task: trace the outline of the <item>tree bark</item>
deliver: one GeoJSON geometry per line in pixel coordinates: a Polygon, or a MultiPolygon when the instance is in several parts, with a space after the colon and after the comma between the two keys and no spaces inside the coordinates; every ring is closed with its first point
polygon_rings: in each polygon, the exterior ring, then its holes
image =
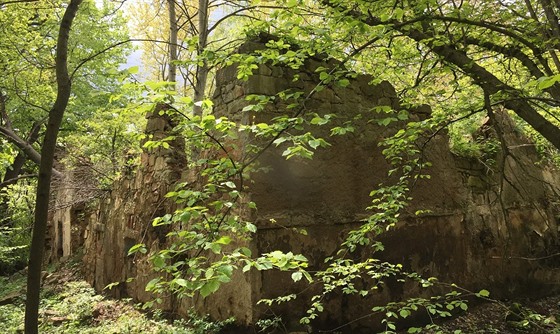
{"type": "MultiPolygon", "coordinates": [[[[19,176],[24,165],[28,158],[28,156],[23,152],[18,153],[13,162],[9,168],[6,172],[2,181],[3,186],[14,184],[19,176]]],[[[36,122],[33,126],[31,131],[26,141],[30,146],[38,140],[40,130],[42,122],[36,122]]],[[[38,165],[40,165],[40,154],[39,157],[39,161],[38,165]]],[[[57,170],[54,174],[59,173],[57,170]]]]}
{"type": "MultiPolygon", "coordinates": [[[[9,128],[4,126],[0,126],[0,135],[7,139],[10,142],[20,149],[29,159],[38,165],[41,165],[42,155],[34,149],[31,143],[23,139],[16,134],[13,130],[9,128]]],[[[52,173],[58,177],[62,177],[62,173],[57,170],[53,170],[52,173]]]]}
{"type": "Polygon", "coordinates": [[[40,297],[41,273],[44,254],[45,240],[47,225],[50,191],[50,186],[56,143],[60,127],[71,93],[71,82],[68,71],[68,43],[71,27],[82,0],[70,0],[61,21],[57,40],[56,61],[57,97],[50,112],[45,135],[41,151],[41,160],[39,172],[35,210],[35,216],[28,269],[25,320],[25,334],[38,334],[38,314],[40,297]]]}
{"type": "Polygon", "coordinates": [[[437,54],[442,57],[445,61],[458,67],[470,77],[478,85],[485,91],[491,95],[500,92],[507,94],[510,97],[504,101],[503,105],[508,109],[512,110],[545,138],[560,151],[560,129],[541,115],[520,95],[516,89],[503,82],[483,67],[479,65],[465,53],[456,49],[449,45],[437,46],[428,41],[431,36],[415,29],[402,29],[398,30],[418,42],[426,44],[437,54]]]}
{"type": "Polygon", "coordinates": [[[176,82],[177,72],[177,66],[175,62],[178,58],[177,46],[178,40],[178,29],[176,13],[176,9],[175,0],[168,0],[168,9],[170,29],[169,46],[169,57],[170,59],[168,67],[168,76],[167,81],[172,82],[176,82]]]}
{"type": "MultiPolygon", "coordinates": [[[[198,23],[199,40],[198,47],[198,55],[200,56],[207,47],[208,39],[208,0],[199,0],[198,17],[199,18],[198,23]]],[[[203,66],[197,66],[193,100],[197,102],[204,100],[209,69],[205,60],[203,66]]],[[[194,105],[194,113],[198,115],[202,115],[202,106],[198,105],[194,105]]]]}

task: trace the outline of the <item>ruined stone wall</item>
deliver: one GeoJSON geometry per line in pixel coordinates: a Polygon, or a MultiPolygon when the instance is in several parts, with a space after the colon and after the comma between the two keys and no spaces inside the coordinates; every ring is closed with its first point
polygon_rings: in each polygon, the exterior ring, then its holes
{"type": "MultiPolygon", "coordinates": [[[[130,296],[140,301],[148,301],[152,299],[151,295],[145,292],[145,286],[153,276],[150,265],[143,256],[127,256],[129,248],[142,242],[155,251],[164,246],[165,236],[168,231],[163,228],[152,227],[152,220],[174,210],[173,205],[164,196],[186,171],[186,161],[184,140],[179,136],[175,140],[168,142],[172,149],[165,149],[161,146],[142,153],[139,166],[135,169],[131,169],[116,182],[111,192],[87,218],[88,223],[84,235],[84,269],[86,277],[97,291],[101,291],[110,283],[121,283],[112,289],[112,293],[118,297],[130,296]]],[[[172,130],[176,124],[168,115],[159,113],[165,110],[165,105],[156,105],[156,109],[147,115],[148,120],[146,131],[149,140],[161,140],[173,134],[172,130]]],[[[163,307],[170,308],[169,299],[163,307]]]]}
{"type": "MultiPolygon", "coordinates": [[[[87,225],[84,216],[90,208],[96,204],[96,199],[105,196],[105,191],[99,188],[97,180],[94,176],[91,164],[87,157],[82,157],[77,160],[75,164],[71,169],[67,169],[63,164],[59,164],[55,167],[64,173],[64,178],[54,180],[51,187],[52,191],[47,233],[47,247],[46,251],[45,262],[49,262],[68,258],[75,254],[83,245],[83,239],[84,229],[87,225]]],[[[57,160],[63,160],[67,154],[60,150],[57,154],[57,160]]]]}
{"type": "MultiPolygon", "coordinates": [[[[497,122],[503,130],[511,154],[505,159],[498,152],[494,166],[486,166],[479,161],[454,156],[449,149],[449,139],[443,130],[427,142],[423,156],[434,165],[428,171],[432,178],[418,180],[411,189],[412,203],[403,211],[401,223],[381,237],[386,250],[373,256],[397,263],[428,277],[432,276],[473,289],[488,289],[498,298],[549,287],[546,283],[559,278],[556,258],[547,256],[558,252],[557,225],[557,175],[534,164],[538,157],[529,142],[518,133],[505,113],[496,113],[497,122]],[[419,217],[413,213],[420,209],[431,211],[419,217]],[[541,261],[526,260],[534,258],[546,259],[541,261]]],[[[385,105],[397,110],[401,107],[393,87],[387,82],[371,85],[372,78],[360,75],[346,87],[327,87],[305,102],[306,113],[336,113],[337,117],[330,126],[305,128],[332,144],[328,149],[318,149],[312,160],[282,157],[283,147],[270,147],[257,162],[269,171],[254,173],[247,191],[259,208],[249,218],[257,223],[258,233],[247,245],[255,255],[277,249],[305,254],[313,267],[320,268],[325,257],[335,254],[347,231],[360,225],[362,219],[368,216],[369,194],[380,183],[391,181],[386,174],[389,168],[378,143],[396,132],[399,128],[381,126],[367,120],[376,116],[371,108],[385,105]],[[330,128],[355,119],[359,114],[362,118],[354,122],[355,131],[345,136],[329,137],[330,128]],[[307,235],[296,233],[293,228],[306,229],[307,235]]],[[[121,282],[116,292],[145,302],[151,298],[143,289],[152,275],[145,259],[126,257],[128,249],[136,243],[145,242],[155,251],[163,246],[165,231],[155,230],[150,223],[153,218],[173,210],[173,204],[165,202],[164,195],[174,183],[186,178],[184,145],[179,141],[170,145],[176,149],[143,153],[139,169],[117,182],[112,193],[91,216],[85,234],[85,251],[84,262],[88,278],[98,291],[112,282],[121,282]],[[130,277],[136,280],[125,284],[130,277]]],[[[224,285],[218,293],[194,303],[201,311],[221,320],[234,315],[241,324],[251,324],[272,313],[283,316],[289,329],[298,329],[298,320],[309,305],[308,296],[314,292],[302,283],[293,284],[289,273],[267,272],[236,273],[232,282],[224,285]],[[299,293],[297,301],[272,309],[256,306],[258,300],[291,293],[299,293]]],[[[280,114],[291,112],[281,100],[262,113],[242,112],[249,94],[273,95],[290,87],[309,93],[318,82],[317,66],[334,66],[318,58],[308,60],[303,68],[298,70],[262,65],[247,82],[236,79],[235,67],[227,67],[217,72],[213,111],[247,123],[265,121],[280,114]]],[[[415,287],[394,284],[368,299],[340,295],[325,301],[326,313],[314,326],[314,330],[328,330],[369,313],[371,306],[418,293],[415,287]]],[[[157,116],[157,112],[150,116],[147,131],[157,137],[166,137],[173,125],[171,120],[157,116]]],[[[166,299],[162,307],[184,312],[193,302],[166,299]]],[[[429,107],[410,110],[410,121],[420,121],[429,116],[429,107]]],[[[255,143],[256,138],[242,137],[239,144],[240,151],[247,142],[255,143]]],[[[369,326],[367,320],[354,324],[350,332],[359,332],[357,326],[369,326]]],[[[372,257],[366,250],[357,253],[359,258],[372,257]]],[[[248,43],[245,52],[259,47],[248,43]]],[[[496,135],[488,132],[480,134],[490,137],[496,135]]]]}
{"type": "MultiPolygon", "coordinates": [[[[483,288],[489,289],[494,297],[502,298],[550,291],[552,276],[558,281],[558,258],[548,256],[558,253],[558,183],[549,170],[534,164],[539,159],[533,145],[517,131],[506,112],[497,112],[495,121],[503,133],[508,147],[507,157],[498,152],[495,157],[496,163],[489,166],[478,160],[458,157],[450,152],[448,135],[443,130],[429,140],[423,151],[424,158],[434,165],[428,169],[431,179],[420,179],[412,186],[411,195],[414,199],[401,215],[401,221],[396,227],[380,237],[386,251],[374,255],[390,262],[403,264],[406,269],[477,291],[483,288]],[[431,210],[420,216],[413,214],[418,210],[431,210]],[[530,259],[547,258],[541,262],[530,259]]],[[[331,125],[320,128],[309,127],[304,129],[326,139],[332,146],[316,151],[313,160],[281,157],[284,147],[271,147],[258,161],[271,171],[253,175],[249,192],[258,209],[255,218],[259,229],[253,245],[259,254],[277,249],[305,254],[313,266],[320,267],[326,257],[334,255],[349,229],[357,228],[368,213],[365,208],[372,204],[369,194],[378,184],[391,182],[387,174],[389,167],[378,143],[396,132],[403,122],[385,128],[367,119],[379,116],[371,111],[373,107],[387,105],[396,110],[401,109],[393,87],[386,82],[371,86],[372,77],[360,75],[346,87],[329,86],[305,102],[305,113],[336,114],[337,118],[331,125]],[[330,137],[329,129],[359,116],[354,132],[343,137],[330,137]],[[308,235],[297,234],[292,227],[305,228],[308,235]]],[[[311,60],[300,70],[261,65],[247,83],[236,79],[234,67],[227,68],[218,73],[214,100],[216,112],[254,123],[288,112],[280,101],[263,113],[242,113],[241,109],[248,103],[243,98],[250,94],[272,95],[290,87],[309,93],[320,80],[314,70],[319,66],[334,66],[319,59],[311,60]]],[[[326,313],[315,329],[328,330],[371,313],[371,306],[419,293],[415,287],[397,284],[366,299],[341,295],[326,302],[326,313]]],[[[298,293],[298,301],[274,308],[274,314],[284,315],[290,324],[297,327],[297,321],[309,305],[308,298],[315,290],[292,282],[289,273],[263,272],[257,274],[252,299],[270,298],[291,293],[298,293]]],[[[423,107],[410,111],[410,121],[420,121],[429,115],[429,108],[423,107]]],[[[489,140],[498,136],[490,130],[480,134],[489,140]]],[[[364,250],[359,256],[363,259],[373,255],[364,250]]]]}

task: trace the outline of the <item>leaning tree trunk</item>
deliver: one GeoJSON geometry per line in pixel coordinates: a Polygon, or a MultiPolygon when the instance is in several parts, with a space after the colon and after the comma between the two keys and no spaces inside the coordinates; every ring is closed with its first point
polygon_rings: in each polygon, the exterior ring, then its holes
{"type": "Polygon", "coordinates": [[[57,42],[56,61],[57,97],[50,112],[45,135],[41,151],[41,160],[39,172],[35,210],[35,216],[28,269],[26,309],[25,314],[25,334],[38,334],[38,311],[39,307],[42,266],[49,205],[50,187],[56,142],[64,113],[68,103],[71,91],[71,80],[67,69],[68,42],[71,26],[82,0],[71,0],[61,20],[57,42]]]}

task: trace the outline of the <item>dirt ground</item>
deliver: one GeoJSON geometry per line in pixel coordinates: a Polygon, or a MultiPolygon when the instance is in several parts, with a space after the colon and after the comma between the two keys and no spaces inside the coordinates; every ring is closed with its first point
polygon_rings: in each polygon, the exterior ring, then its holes
{"type": "Polygon", "coordinates": [[[527,299],[516,301],[498,301],[485,303],[470,307],[469,311],[462,315],[450,320],[440,322],[442,333],[453,333],[460,330],[460,333],[473,334],[491,333],[508,334],[530,333],[532,334],[551,333],[560,334],[560,326],[558,322],[560,318],[560,295],[536,299],[527,299]]]}

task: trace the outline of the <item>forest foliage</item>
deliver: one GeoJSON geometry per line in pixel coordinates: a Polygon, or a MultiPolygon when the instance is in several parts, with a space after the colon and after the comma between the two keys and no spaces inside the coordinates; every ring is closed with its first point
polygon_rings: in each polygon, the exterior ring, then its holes
{"type": "MultiPolygon", "coordinates": [[[[176,130],[186,141],[191,168],[204,177],[195,184],[184,181],[166,196],[181,208],[153,220],[153,226],[171,225],[170,247],[154,253],[144,245],[133,246],[131,252],[147,253],[159,276],[145,288],[156,293],[173,293],[183,297],[208,296],[230,281],[235,270],[290,270],[292,279],[321,285],[321,293],[312,298],[308,313],[302,315],[301,324],[311,323],[323,309],[322,297],[335,291],[366,296],[378,287],[356,288],[354,279],[363,276],[379,282],[388,277],[411,280],[427,288],[438,282],[403,270],[402,266],[377,260],[355,261],[349,255],[358,247],[371,247],[372,254],[384,248],[374,237],[393,226],[410,200],[410,184],[419,178],[429,178],[429,162],[423,161],[420,140],[446,128],[450,132],[452,151],[491,164],[494,151],[505,148],[502,141],[480,141],[475,135],[480,123],[494,119],[496,110],[507,110],[516,122],[517,129],[534,139],[543,163],[557,162],[560,145],[560,64],[558,49],[560,8],[550,0],[502,1],[455,0],[389,1],[303,0],[191,1],[98,1],[84,0],[70,29],[67,63],[72,89],[59,131],[53,173],[56,178],[77,165],[91,166],[97,191],[87,192],[77,200],[86,202],[102,195],[133,164],[141,149],[166,148],[170,145],[143,137],[144,114],[164,103],[168,114],[179,122],[176,130]],[[259,205],[246,199],[247,184],[261,154],[271,146],[281,147],[286,158],[312,159],[315,151],[329,148],[329,139],[301,130],[310,126],[328,127],[332,137],[354,132],[353,122],[375,121],[384,126],[405,124],[381,144],[391,168],[390,184],[372,185],[370,215],[360,228],[349,233],[336,256],[326,259],[324,270],[309,272],[306,255],[276,251],[254,255],[247,247],[231,247],[253,236],[258,226],[236,214],[241,210],[256,210],[259,205]],[[299,69],[309,57],[319,56],[338,61],[335,66],[316,69],[320,81],[311,92],[284,91],[272,96],[248,95],[249,105],[238,113],[259,112],[278,100],[289,106],[268,123],[244,124],[212,112],[213,77],[220,68],[236,65],[239,80],[247,80],[263,63],[299,69]],[[355,119],[337,127],[330,125],[340,115],[307,113],[304,103],[316,93],[332,85],[344,88],[357,74],[371,74],[373,85],[386,80],[394,84],[404,110],[379,109],[373,119],[355,119]],[[233,155],[227,144],[243,135],[251,135],[264,144],[249,146],[241,157],[233,155]],[[267,35],[266,48],[242,54],[237,49],[245,40],[267,35]],[[432,106],[432,118],[411,122],[406,111],[425,104],[432,106]],[[141,50],[143,63],[127,67],[123,65],[135,48],[141,50]],[[200,152],[215,152],[203,158],[200,152]],[[205,256],[211,251],[218,260],[205,256]]],[[[4,73],[0,80],[0,272],[7,273],[23,268],[27,260],[35,204],[42,196],[35,196],[47,125],[60,89],[57,83],[57,32],[69,2],[61,0],[37,1],[0,1],[0,64],[4,73]]],[[[470,292],[455,290],[437,300],[417,298],[371,310],[383,314],[387,333],[396,330],[396,320],[423,308],[433,315],[448,316],[453,308],[465,309],[465,294],[488,298],[488,291],[470,292]]],[[[281,296],[261,303],[289,302],[295,296],[281,296]]]]}

